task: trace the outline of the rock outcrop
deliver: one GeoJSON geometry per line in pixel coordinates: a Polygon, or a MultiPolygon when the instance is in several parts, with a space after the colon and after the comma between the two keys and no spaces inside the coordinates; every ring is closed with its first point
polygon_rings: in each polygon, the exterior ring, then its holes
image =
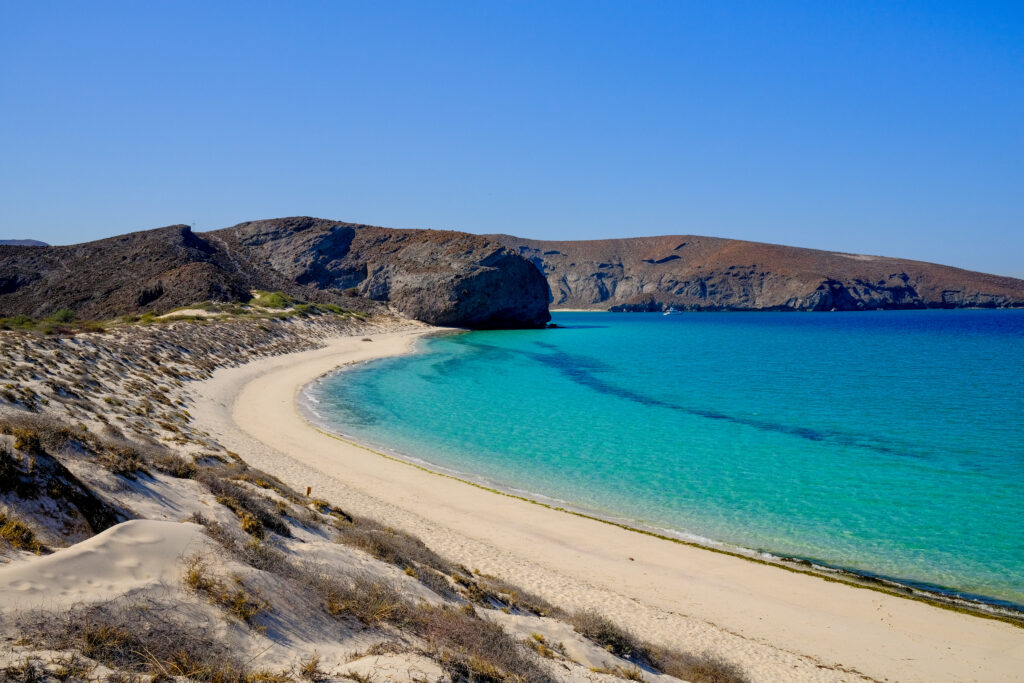
{"type": "Polygon", "coordinates": [[[209,235],[227,246],[230,253],[244,255],[253,270],[268,269],[288,282],[315,289],[347,292],[375,301],[386,302],[408,316],[431,324],[480,328],[537,327],[550,320],[547,308],[548,294],[546,280],[531,264],[493,239],[452,231],[390,229],[307,218],[293,218],[245,223],[209,235]]]}
{"type": "Polygon", "coordinates": [[[551,291],[553,307],[630,311],[659,311],[671,306],[681,310],[807,310],[812,311],[1024,306],[1024,280],[985,274],[920,261],[840,253],[726,239],[692,236],[672,236],[590,241],[540,241],[495,234],[494,238],[531,261],[545,274],[551,291]]]}
{"type": "Polygon", "coordinates": [[[0,246],[0,317],[20,314],[41,317],[67,307],[83,318],[105,318],[150,310],[163,311],[204,301],[247,301],[253,289],[281,291],[300,299],[370,311],[385,304],[410,317],[432,324],[471,327],[536,327],[549,321],[547,281],[528,261],[491,239],[465,233],[425,230],[397,230],[301,217],[251,222],[208,233],[193,233],[188,226],[178,225],[76,245],[57,247],[0,246]]]}

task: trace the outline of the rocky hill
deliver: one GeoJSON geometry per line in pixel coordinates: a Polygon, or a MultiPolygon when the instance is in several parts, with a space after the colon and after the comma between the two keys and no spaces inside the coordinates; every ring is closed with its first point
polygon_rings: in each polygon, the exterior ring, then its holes
{"type": "Polygon", "coordinates": [[[279,291],[304,300],[366,310],[386,304],[408,316],[431,324],[472,327],[528,327],[546,324],[548,291],[543,277],[526,260],[489,238],[457,232],[422,230],[396,230],[304,217],[250,222],[208,233],[193,233],[188,226],[178,225],[76,245],[53,247],[0,246],[0,316],[23,315],[42,317],[66,307],[81,317],[102,318],[153,310],[162,311],[203,301],[246,301],[254,289],[279,291]]]}
{"type": "Polygon", "coordinates": [[[370,312],[386,307],[430,324],[483,328],[540,326],[549,320],[548,306],[633,311],[661,310],[670,306],[688,310],[836,310],[1024,306],[1024,281],[910,260],[830,252],[709,237],[673,236],[592,241],[535,241],[504,235],[481,236],[452,231],[392,229],[306,217],[254,221],[211,232],[196,233],[182,224],[72,246],[0,246],[0,317],[19,315],[44,317],[68,308],[81,318],[106,318],[149,311],[161,312],[203,301],[242,302],[255,290],[280,291],[298,299],[370,312]]]}
{"type": "Polygon", "coordinates": [[[590,241],[540,241],[495,234],[491,237],[529,259],[544,273],[550,286],[552,307],[637,311],[653,311],[673,307],[688,310],[854,310],[1024,306],[1024,280],[985,274],[913,260],[840,253],[735,240],[685,235],[590,241]]]}
{"type": "Polygon", "coordinates": [[[2,239],[0,242],[0,246],[4,245],[17,246],[49,246],[47,243],[31,239],[2,239]]]}

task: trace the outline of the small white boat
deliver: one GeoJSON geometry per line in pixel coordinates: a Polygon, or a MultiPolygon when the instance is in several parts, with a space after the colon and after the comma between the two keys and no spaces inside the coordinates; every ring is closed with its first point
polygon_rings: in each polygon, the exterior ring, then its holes
{"type": "Polygon", "coordinates": [[[664,311],[663,316],[675,315],[680,315],[684,312],[677,310],[675,307],[671,307],[664,311]]]}

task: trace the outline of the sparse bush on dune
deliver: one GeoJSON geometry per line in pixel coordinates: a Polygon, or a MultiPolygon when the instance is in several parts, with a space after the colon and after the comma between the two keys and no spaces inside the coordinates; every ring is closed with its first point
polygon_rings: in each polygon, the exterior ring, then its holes
{"type": "Polygon", "coordinates": [[[153,458],[150,462],[156,470],[165,474],[178,478],[193,478],[199,470],[192,459],[187,459],[172,452],[168,452],[165,454],[159,455],[153,458]]]}
{"type": "Polygon", "coordinates": [[[539,616],[561,618],[565,616],[564,611],[542,598],[502,579],[490,575],[477,573],[469,577],[456,575],[455,580],[464,586],[464,596],[470,601],[485,607],[509,608],[539,616]]]}
{"type": "Polygon", "coordinates": [[[256,616],[267,609],[268,605],[263,599],[246,588],[241,578],[236,576],[233,580],[234,585],[229,585],[211,573],[209,566],[200,556],[196,555],[189,560],[184,579],[185,585],[192,590],[206,596],[212,604],[219,606],[231,615],[247,624],[252,624],[256,616]]]}
{"type": "Polygon", "coordinates": [[[111,445],[102,449],[100,455],[100,461],[106,469],[115,474],[131,479],[135,479],[138,473],[149,474],[137,450],[127,445],[111,445]]]}
{"type": "Polygon", "coordinates": [[[32,330],[37,324],[36,320],[26,315],[15,315],[17,316],[0,318],[0,330],[32,330]]]}
{"type": "Polygon", "coordinates": [[[194,477],[216,496],[218,501],[233,511],[240,520],[247,533],[260,538],[266,528],[284,537],[290,537],[291,533],[288,525],[268,499],[253,493],[234,482],[221,477],[214,468],[202,468],[194,477]]]}
{"type": "Polygon", "coordinates": [[[205,527],[207,535],[227,551],[232,557],[245,564],[256,569],[284,577],[294,577],[296,573],[295,566],[283,552],[269,544],[265,539],[258,539],[235,531],[198,513],[189,517],[187,521],[199,524],[205,527]]]}
{"type": "Polygon", "coordinates": [[[643,645],[637,637],[597,612],[588,610],[575,613],[569,619],[570,623],[577,632],[606,649],[617,656],[635,661],[642,661],[647,654],[643,645]]]}
{"type": "Polygon", "coordinates": [[[619,626],[596,611],[589,610],[575,613],[568,619],[576,631],[617,656],[632,662],[693,683],[742,683],[747,680],[738,667],[719,658],[707,655],[696,655],[658,646],[645,642],[629,631],[619,626]]]}
{"type": "Polygon", "coordinates": [[[213,683],[249,683],[256,680],[288,680],[281,674],[268,671],[256,671],[224,642],[213,636],[211,630],[181,622],[176,617],[176,610],[167,605],[148,603],[130,604],[114,602],[76,607],[59,614],[36,612],[19,615],[17,622],[23,640],[52,650],[72,650],[119,671],[119,675],[142,674],[161,681],[176,677],[213,683]]]}
{"type": "Polygon", "coordinates": [[[718,657],[706,654],[698,655],[667,649],[653,648],[655,666],[664,673],[695,683],[743,683],[748,680],[738,666],[718,657]]]}
{"type": "Polygon", "coordinates": [[[413,615],[409,626],[411,630],[426,641],[430,655],[440,663],[453,680],[544,682],[554,680],[529,655],[525,647],[514,639],[497,624],[477,616],[471,607],[461,608],[420,606],[413,615]]]}
{"type": "Polygon", "coordinates": [[[350,616],[367,625],[377,625],[382,623],[403,625],[407,623],[414,609],[402,592],[387,580],[362,574],[352,577],[332,577],[327,574],[310,574],[309,585],[322,594],[327,611],[333,616],[350,616]]]}
{"type": "Polygon", "coordinates": [[[445,559],[429,548],[417,537],[366,518],[358,517],[350,521],[338,520],[335,525],[338,542],[361,549],[378,559],[403,569],[424,566],[448,574],[454,571],[454,567],[445,559]]]}
{"type": "Polygon", "coordinates": [[[38,555],[49,551],[36,537],[34,532],[17,517],[0,511],[0,538],[15,549],[30,551],[38,555]]]}

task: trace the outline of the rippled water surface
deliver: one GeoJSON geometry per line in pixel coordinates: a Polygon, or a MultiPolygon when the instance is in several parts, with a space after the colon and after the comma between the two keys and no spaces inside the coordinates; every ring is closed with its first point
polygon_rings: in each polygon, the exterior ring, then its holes
{"type": "Polygon", "coordinates": [[[595,513],[689,537],[700,537],[1024,605],[1024,311],[918,311],[820,314],[554,314],[558,329],[469,333],[426,340],[416,355],[378,361],[324,379],[308,389],[310,405],[334,430],[504,488],[552,498],[595,513]]]}

